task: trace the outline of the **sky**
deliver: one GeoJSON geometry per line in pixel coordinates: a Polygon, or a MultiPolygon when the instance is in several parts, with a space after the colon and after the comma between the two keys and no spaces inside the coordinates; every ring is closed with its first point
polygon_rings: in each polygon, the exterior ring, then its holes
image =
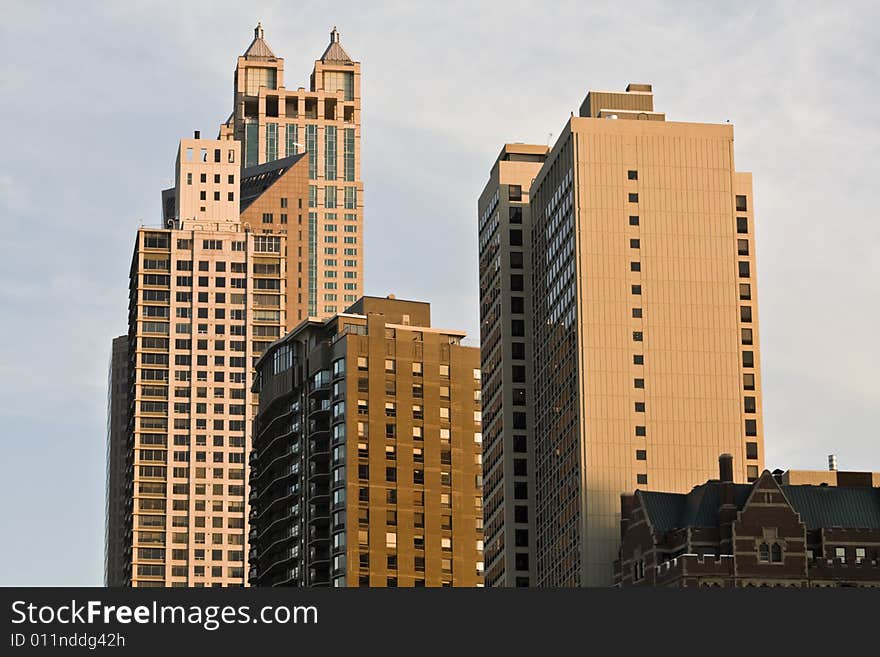
{"type": "Polygon", "coordinates": [[[880,44],[875,31],[880,9],[875,2],[485,2],[56,2],[5,0],[0,32],[0,153],[0,493],[6,515],[0,550],[0,585],[101,585],[103,578],[106,388],[111,339],[126,331],[127,279],[136,227],[160,223],[160,190],[170,185],[177,142],[197,128],[210,137],[231,111],[235,60],[250,43],[257,20],[276,55],[284,57],[287,87],[304,86],[335,25],[350,56],[362,62],[362,175],[365,186],[365,292],[431,301],[434,325],[478,334],[476,201],[503,142],[551,143],[589,89],[623,90],[628,82],[653,83],[656,109],[672,120],[734,123],[737,170],[753,172],[767,468],[825,469],[827,454],[836,453],[841,469],[880,470],[880,303],[880,219],[875,215],[880,139],[880,44]]]}

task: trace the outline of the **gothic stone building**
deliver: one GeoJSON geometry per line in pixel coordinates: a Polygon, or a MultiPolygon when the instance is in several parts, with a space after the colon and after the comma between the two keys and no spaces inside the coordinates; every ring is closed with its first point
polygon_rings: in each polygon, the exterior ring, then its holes
{"type": "Polygon", "coordinates": [[[732,456],[720,456],[720,480],[711,480],[683,494],[637,490],[634,494],[621,496],[621,546],[614,567],[615,586],[730,587],[774,586],[815,587],[880,587],[880,488],[873,487],[871,473],[847,473],[846,486],[810,485],[784,485],[785,477],[765,471],[755,482],[745,484],[733,483],[732,456]]]}

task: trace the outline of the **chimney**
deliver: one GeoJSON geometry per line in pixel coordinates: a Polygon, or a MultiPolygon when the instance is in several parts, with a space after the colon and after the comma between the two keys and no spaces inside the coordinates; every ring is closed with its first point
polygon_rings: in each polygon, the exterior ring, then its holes
{"type": "Polygon", "coordinates": [[[200,140],[200,132],[199,130],[195,130],[194,133],[194,139],[198,140],[199,138],[200,140]]]}
{"type": "Polygon", "coordinates": [[[838,469],[837,459],[836,455],[832,454],[828,456],[828,471],[837,471],[838,469]]]}
{"type": "Polygon", "coordinates": [[[733,456],[727,452],[719,456],[719,473],[721,483],[728,482],[733,483],[733,456]]]}

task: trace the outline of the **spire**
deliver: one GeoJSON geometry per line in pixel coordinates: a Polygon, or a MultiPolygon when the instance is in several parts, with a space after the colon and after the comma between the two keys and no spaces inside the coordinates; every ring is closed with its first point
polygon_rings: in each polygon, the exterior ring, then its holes
{"type": "Polygon", "coordinates": [[[244,57],[250,59],[275,59],[275,55],[264,40],[264,30],[260,21],[254,29],[254,38],[250,45],[244,53],[244,57]]]}
{"type": "Polygon", "coordinates": [[[335,25],[330,33],[330,42],[320,59],[323,63],[340,64],[351,64],[352,60],[340,44],[340,35],[335,25]]]}

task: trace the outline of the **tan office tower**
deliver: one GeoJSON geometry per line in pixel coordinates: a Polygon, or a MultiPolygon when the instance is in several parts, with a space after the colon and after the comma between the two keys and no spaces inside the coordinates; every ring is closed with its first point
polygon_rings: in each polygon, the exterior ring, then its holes
{"type": "Polygon", "coordinates": [[[298,322],[299,303],[294,284],[302,264],[296,215],[307,196],[306,156],[298,155],[244,170],[240,168],[240,144],[232,140],[202,140],[197,138],[181,140],[175,170],[175,187],[162,193],[164,227],[139,229],[131,268],[128,342],[130,414],[126,489],[130,502],[126,522],[126,582],[134,586],[243,586],[247,580],[246,561],[248,523],[245,470],[256,398],[250,392],[254,361],[287,328],[298,322]]]}
{"type": "Polygon", "coordinates": [[[126,559],[125,534],[125,520],[130,497],[126,492],[126,482],[128,447],[128,418],[129,410],[128,335],[113,339],[108,379],[106,476],[105,521],[105,586],[125,586],[126,559]]]}
{"type": "Polygon", "coordinates": [[[430,327],[430,304],[366,296],[338,315],[324,321],[308,320],[270,347],[258,363],[255,385],[260,400],[251,459],[251,584],[257,586],[430,586],[482,586],[482,535],[480,377],[478,349],[460,345],[464,333],[430,327]]]}
{"type": "Polygon", "coordinates": [[[314,65],[309,88],[285,89],[283,58],[276,57],[264,39],[263,27],[258,24],[251,44],[237,62],[234,81],[234,109],[228,120],[220,127],[219,138],[237,140],[242,144],[243,156],[242,167],[250,167],[300,153],[307,153],[309,187],[307,215],[309,240],[307,244],[308,268],[306,295],[306,314],[310,317],[328,317],[340,312],[360,297],[363,290],[363,184],[360,177],[360,63],[352,60],[343,48],[336,28],[331,32],[329,45],[314,65]]]}
{"type": "Polygon", "coordinates": [[[545,145],[506,144],[497,158],[478,203],[479,220],[481,351],[483,410],[485,548],[486,586],[530,586],[534,581],[534,454],[532,440],[532,396],[528,390],[532,377],[531,347],[526,338],[532,330],[527,304],[531,304],[531,227],[528,190],[550,150],[545,145]]]}
{"type": "Polygon", "coordinates": [[[734,169],[733,125],[671,122],[654,109],[651,85],[631,84],[625,92],[590,91],[577,116],[569,119],[531,187],[533,269],[533,314],[537,585],[542,586],[610,585],[619,536],[620,495],[637,489],[682,492],[717,475],[717,454],[733,454],[735,481],[753,481],[764,467],[753,207],[750,175],[734,169]]]}

